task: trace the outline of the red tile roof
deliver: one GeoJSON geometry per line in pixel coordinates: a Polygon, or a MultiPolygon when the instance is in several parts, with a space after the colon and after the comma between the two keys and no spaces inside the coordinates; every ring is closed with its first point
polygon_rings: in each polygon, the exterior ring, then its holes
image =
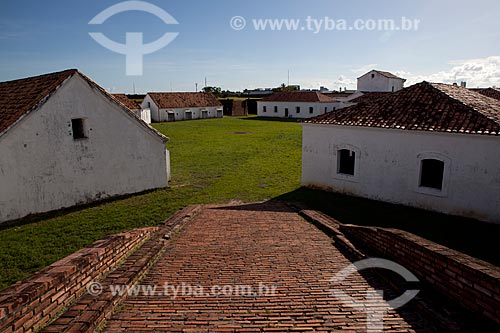
{"type": "Polygon", "coordinates": [[[134,110],[141,109],[141,106],[134,100],[129,98],[124,94],[113,94],[113,97],[126,107],[131,110],[134,110]]]}
{"type": "Polygon", "coordinates": [[[200,93],[182,92],[167,93],[163,92],[153,92],[148,94],[153,100],[157,106],[161,109],[170,108],[180,108],[203,107],[222,107],[222,105],[214,95],[210,93],[206,93],[198,92],[200,93]]]}
{"type": "Polygon", "coordinates": [[[336,102],[336,100],[330,97],[318,92],[310,91],[291,91],[289,92],[278,92],[264,98],[260,101],[269,102],[293,102],[322,103],[329,103],[336,102]]]}
{"type": "Polygon", "coordinates": [[[500,100],[500,89],[496,88],[487,88],[478,91],[476,91],[483,95],[499,100],[500,100]]]}
{"type": "Polygon", "coordinates": [[[465,88],[446,84],[422,82],[389,95],[367,104],[359,104],[304,121],[305,123],[322,124],[331,124],[345,126],[373,127],[394,129],[462,133],[493,135],[500,135],[500,101],[485,96],[465,88]]]}
{"type": "Polygon", "coordinates": [[[362,75],[360,78],[372,72],[372,71],[376,72],[381,75],[387,77],[387,78],[398,79],[406,81],[406,79],[401,78],[389,72],[385,71],[376,70],[372,70],[362,75]]]}
{"type": "Polygon", "coordinates": [[[395,75],[389,72],[386,71],[374,70],[378,73],[388,78],[399,79],[403,80],[407,81],[406,80],[395,75]]]}
{"type": "Polygon", "coordinates": [[[76,73],[76,68],[64,71],[27,78],[4,82],[0,82],[0,134],[7,130],[11,126],[31,110],[37,107],[39,103],[43,103],[64,81],[76,73]]]}
{"type": "Polygon", "coordinates": [[[141,120],[114,97],[92,80],[80,72],[76,69],[70,69],[64,71],[16,80],[4,82],[0,82],[0,136],[10,129],[14,124],[22,119],[27,114],[35,111],[48,100],[67,79],[71,78],[75,74],[80,76],[86,81],[95,89],[101,92],[103,95],[122,107],[124,111],[136,119],[138,124],[145,127],[166,142],[168,138],[141,120]]]}

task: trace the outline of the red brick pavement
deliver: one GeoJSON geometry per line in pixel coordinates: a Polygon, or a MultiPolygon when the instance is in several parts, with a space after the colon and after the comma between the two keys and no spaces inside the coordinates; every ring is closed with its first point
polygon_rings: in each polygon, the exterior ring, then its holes
{"type": "MultiPolygon", "coordinates": [[[[207,207],[177,235],[172,248],[162,256],[141,283],[141,285],[157,285],[156,296],[142,294],[128,297],[121,308],[108,322],[105,330],[109,332],[124,331],[211,332],[366,332],[366,315],[342,303],[331,295],[330,288],[339,287],[351,295],[357,295],[373,289],[364,277],[355,272],[339,286],[329,281],[340,270],[349,265],[350,261],[333,246],[330,238],[284,205],[275,203],[251,205],[207,207]],[[259,283],[276,288],[275,295],[241,296],[207,295],[213,285],[253,285],[255,293],[259,291],[259,283]],[[189,286],[203,286],[203,295],[179,295],[173,297],[172,288],[169,295],[163,294],[165,282],[170,286],[184,286],[184,291],[189,291],[189,286]]],[[[426,328],[429,324],[417,314],[391,311],[384,316],[384,332],[410,332],[434,331],[426,328]]],[[[373,307],[386,307],[385,301],[373,302],[373,307]]],[[[192,289],[199,293],[201,289],[192,289]]]]}

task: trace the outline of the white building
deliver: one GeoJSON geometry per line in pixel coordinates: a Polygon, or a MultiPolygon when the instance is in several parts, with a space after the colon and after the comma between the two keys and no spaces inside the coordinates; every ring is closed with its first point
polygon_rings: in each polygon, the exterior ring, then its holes
{"type": "Polygon", "coordinates": [[[302,182],[304,186],[329,190],[367,198],[412,206],[450,214],[471,217],[500,224],[500,101],[482,95],[458,86],[422,82],[368,104],[360,104],[306,121],[303,125],[303,145],[302,182]]]}
{"type": "Polygon", "coordinates": [[[310,91],[292,91],[288,92],[279,92],[261,99],[257,103],[257,110],[258,116],[265,117],[298,118],[310,118],[330,112],[338,109],[344,107],[344,103],[338,101],[330,97],[324,95],[318,92],[310,91]]]}
{"type": "Polygon", "coordinates": [[[404,85],[405,79],[399,77],[389,72],[376,70],[372,70],[357,79],[357,91],[362,92],[395,92],[403,89],[404,85]]]}
{"type": "Polygon", "coordinates": [[[113,94],[113,98],[114,97],[122,104],[129,109],[137,116],[142,120],[148,124],[152,123],[151,122],[151,116],[150,109],[142,109],[140,104],[133,100],[129,98],[124,94],[113,94]]]}
{"type": "Polygon", "coordinates": [[[188,92],[176,93],[157,92],[155,93],[148,93],[141,104],[142,109],[151,109],[151,117],[153,122],[159,122],[187,120],[214,118],[223,118],[223,106],[212,93],[192,93],[188,92]]]}
{"type": "Polygon", "coordinates": [[[134,193],[167,186],[169,175],[169,153],[164,147],[168,139],[145,123],[94,82],[75,69],[19,80],[0,83],[0,222],[24,217],[30,214],[45,212],[114,196],[134,193]]]}

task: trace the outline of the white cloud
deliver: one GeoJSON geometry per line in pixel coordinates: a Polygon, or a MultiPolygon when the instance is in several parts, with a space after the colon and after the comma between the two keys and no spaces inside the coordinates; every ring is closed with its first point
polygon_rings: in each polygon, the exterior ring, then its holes
{"type": "Polygon", "coordinates": [[[373,64],[369,64],[362,66],[358,68],[352,69],[352,72],[362,74],[366,73],[376,68],[377,65],[378,67],[378,64],[374,63],[373,64]]]}
{"type": "Polygon", "coordinates": [[[449,69],[426,75],[416,74],[402,70],[393,73],[408,80],[404,86],[408,86],[423,81],[449,83],[459,83],[462,81],[466,81],[468,87],[481,87],[500,86],[500,56],[489,56],[491,57],[462,60],[455,60],[448,62],[452,67],[449,69]]]}
{"type": "Polygon", "coordinates": [[[337,90],[338,88],[342,88],[355,89],[355,88],[357,84],[357,80],[352,78],[347,78],[346,76],[342,75],[340,75],[337,80],[334,81],[334,88],[332,89],[337,90]]]}

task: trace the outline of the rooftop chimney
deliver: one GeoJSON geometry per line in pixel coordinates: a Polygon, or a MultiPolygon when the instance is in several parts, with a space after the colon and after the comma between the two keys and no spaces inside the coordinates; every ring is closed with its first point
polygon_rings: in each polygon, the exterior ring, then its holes
{"type": "Polygon", "coordinates": [[[467,87],[466,81],[461,81],[461,87],[466,88],[466,85],[467,87]]]}

